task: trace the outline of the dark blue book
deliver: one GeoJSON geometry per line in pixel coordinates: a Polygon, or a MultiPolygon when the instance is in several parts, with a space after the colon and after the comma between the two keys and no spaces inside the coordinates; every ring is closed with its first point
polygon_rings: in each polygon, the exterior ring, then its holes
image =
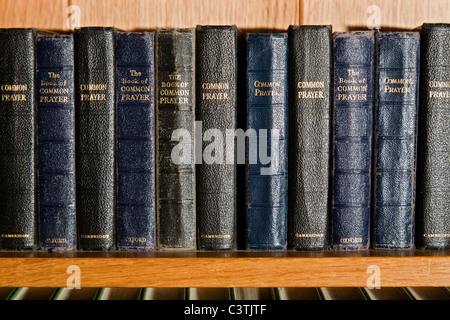
{"type": "Polygon", "coordinates": [[[420,51],[420,36],[418,32],[381,32],[376,35],[375,96],[374,140],[373,192],[374,196],[373,211],[373,248],[380,248],[405,249],[414,247],[415,217],[415,196],[417,140],[418,90],[420,51]]]}
{"type": "Polygon", "coordinates": [[[38,155],[39,229],[40,249],[76,249],[75,176],[74,128],[74,58],[73,35],[62,35],[38,34],[36,42],[36,95],[38,115],[38,155]]]}
{"type": "Polygon", "coordinates": [[[373,106],[374,40],[374,32],[368,31],[366,32],[338,32],[333,34],[334,60],[335,69],[334,80],[334,120],[333,137],[332,228],[332,245],[334,249],[367,249],[370,244],[370,222],[372,145],[373,127],[373,106]]]}
{"type": "Polygon", "coordinates": [[[288,123],[288,38],[287,34],[282,33],[278,34],[248,34],[247,39],[247,131],[249,135],[247,153],[247,249],[285,249],[287,244],[287,181],[288,123]]]}
{"type": "Polygon", "coordinates": [[[154,80],[154,32],[116,32],[116,50],[117,134],[118,195],[117,200],[117,249],[155,249],[156,242],[155,223],[155,165],[154,80]]]}

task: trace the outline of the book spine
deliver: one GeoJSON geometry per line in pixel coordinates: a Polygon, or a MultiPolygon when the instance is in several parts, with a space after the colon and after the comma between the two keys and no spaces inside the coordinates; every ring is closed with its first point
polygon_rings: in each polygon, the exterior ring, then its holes
{"type": "Polygon", "coordinates": [[[237,28],[233,26],[197,26],[196,31],[196,119],[199,123],[195,130],[196,134],[195,155],[196,171],[197,243],[197,249],[222,250],[235,249],[237,241],[236,232],[236,160],[234,139],[226,139],[226,131],[234,133],[237,125],[237,70],[238,42],[237,28]]]}
{"type": "Polygon", "coordinates": [[[130,250],[134,249],[151,250],[156,248],[155,181],[155,158],[154,83],[154,32],[116,32],[116,92],[117,114],[117,246],[119,250],[130,250]]]}
{"type": "Polygon", "coordinates": [[[34,94],[35,90],[35,43],[36,33],[35,29],[0,29],[0,180],[0,248],[12,250],[35,249],[38,243],[37,214],[37,195],[36,124],[37,118],[34,94]]]}
{"type": "Polygon", "coordinates": [[[107,250],[115,248],[116,240],[116,203],[117,199],[116,154],[115,54],[115,29],[99,27],[85,27],[74,30],[75,71],[75,142],[76,162],[76,202],[78,237],[78,245],[80,250],[107,250]]]}
{"type": "Polygon", "coordinates": [[[156,70],[156,119],[157,127],[156,131],[157,143],[156,149],[157,155],[157,239],[159,249],[196,249],[195,190],[194,134],[195,68],[195,29],[165,29],[161,28],[156,30],[155,66],[156,70]],[[178,151],[174,154],[181,157],[173,157],[173,151],[178,151]]]}
{"type": "Polygon", "coordinates": [[[286,249],[287,243],[287,187],[288,109],[288,34],[247,34],[247,126],[249,134],[249,141],[247,145],[247,220],[247,249],[272,250],[286,249]]]}
{"type": "Polygon", "coordinates": [[[368,249],[370,242],[371,171],[373,124],[373,84],[374,62],[374,32],[338,32],[333,34],[334,58],[334,117],[333,140],[333,165],[332,174],[333,180],[332,211],[332,243],[334,249],[368,249]]]}
{"type": "Polygon", "coordinates": [[[42,249],[76,249],[75,179],[74,124],[74,68],[73,35],[52,35],[38,34],[36,44],[36,92],[38,125],[37,132],[38,146],[39,214],[39,244],[42,249]]]}
{"type": "Polygon", "coordinates": [[[447,49],[450,44],[450,24],[424,24],[421,33],[421,53],[420,98],[418,152],[419,156],[418,169],[417,220],[418,224],[417,233],[418,247],[433,249],[450,249],[450,103],[450,53],[447,49]]]}
{"type": "Polygon", "coordinates": [[[381,32],[376,34],[375,91],[375,101],[373,167],[373,192],[374,196],[373,211],[373,248],[406,249],[414,247],[415,217],[416,142],[417,138],[418,92],[418,83],[420,51],[420,37],[418,32],[381,32]]]}
{"type": "Polygon", "coordinates": [[[289,155],[289,179],[288,248],[299,250],[317,250],[329,248],[330,188],[331,164],[331,123],[333,98],[332,33],[331,26],[289,26],[289,77],[290,81],[289,98],[289,155]]]}

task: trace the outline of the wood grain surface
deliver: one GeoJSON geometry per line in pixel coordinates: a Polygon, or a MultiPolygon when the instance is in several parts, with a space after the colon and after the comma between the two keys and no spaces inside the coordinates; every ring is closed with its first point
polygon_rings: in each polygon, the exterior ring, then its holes
{"type": "Polygon", "coordinates": [[[314,253],[302,252],[230,252],[226,253],[214,252],[150,252],[146,253],[124,252],[70,252],[61,254],[40,252],[20,253],[0,253],[0,287],[66,287],[68,278],[73,274],[69,267],[74,266],[79,267],[80,287],[335,287],[365,287],[373,283],[369,278],[378,272],[381,287],[428,286],[450,286],[450,261],[448,251],[409,251],[401,253],[370,251],[355,252],[318,252],[314,253]]]}
{"type": "Polygon", "coordinates": [[[193,27],[199,24],[210,24],[215,25],[234,24],[243,29],[264,31],[277,30],[285,30],[291,24],[299,24],[299,9],[300,5],[298,0],[157,0],[0,0],[0,27],[33,27],[43,29],[67,31],[77,22],[79,26],[113,26],[123,30],[153,29],[157,27],[193,27]],[[72,25],[67,22],[72,21],[72,25]]]}
{"type": "Polygon", "coordinates": [[[425,22],[429,22],[450,23],[450,0],[430,0],[426,1],[422,0],[300,0],[301,24],[331,24],[333,27],[333,31],[346,31],[358,29],[366,29],[373,24],[374,15],[379,12],[379,19],[381,30],[407,30],[416,28],[420,26],[425,22]],[[378,9],[373,7],[377,5],[378,9]]]}

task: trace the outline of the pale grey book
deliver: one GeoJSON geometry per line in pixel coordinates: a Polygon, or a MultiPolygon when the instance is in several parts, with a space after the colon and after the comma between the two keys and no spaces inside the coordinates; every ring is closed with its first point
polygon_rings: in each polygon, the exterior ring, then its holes
{"type": "Polygon", "coordinates": [[[323,287],[319,288],[322,300],[367,300],[360,288],[352,287],[323,287]]]}
{"type": "Polygon", "coordinates": [[[276,296],[275,291],[274,293],[274,288],[264,288],[253,287],[249,288],[229,288],[231,289],[233,293],[232,298],[235,300],[275,300],[276,296]]]}
{"type": "Polygon", "coordinates": [[[322,300],[317,288],[311,287],[282,287],[280,288],[275,288],[277,296],[277,299],[282,300],[322,300]]]}
{"type": "Polygon", "coordinates": [[[367,288],[361,288],[361,289],[368,299],[373,300],[412,300],[412,298],[408,291],[401,287],[383,287],[378,289],[376,288],[371,289],[367,288]]]}
{"type": "Polygon", "coordinates": [[[99,300],[139,300],[142,288],[101,288],[97,294],[96,298],[94,299],[99,300]]]}
{"type": "Polygon", "coordinates": [[[449,288],[435,287],[406,287],[406,288],[410,293],[415,300],[450,300],[450,293],[448,289],[449,288]]]}
{"type": "Polygon", "coordinates": [[[6,300],[50,300],[56,289],[57,288],[45,287],[19,287],[11,291],[6,300]]]}
{"type": "Polygon", "coordinates": [[[227,288],[189,288],[188,300],[230,300],[231,296],[230,295],[230,290],[227,288]]]}
{"type": "Polygon", "coordinates": [[[141,299],[144,300],[185,300],[186,298],[186,289],[184,288],[143,288],[142,294],[141,295],[141,299]]]}
{"type": "Polygon", "coordinates": [[[78,289],[74,288],[58,288],[54,293],[52,297],[52,300],[94,300],[96,296],[100,289],[96,288],[85,287],[87,288],[82,288],[78,289]]]}

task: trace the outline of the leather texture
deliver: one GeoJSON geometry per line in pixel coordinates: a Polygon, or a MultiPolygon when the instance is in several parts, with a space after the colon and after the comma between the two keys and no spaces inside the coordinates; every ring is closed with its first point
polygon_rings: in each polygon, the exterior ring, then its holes
{"type": "Polygon", "coordinates": [[[76,202],[78,233],[78,247],[82,250],[107,250],[115,248],[116,238],[117,182],[116,145],[115,52],[115,29],[107,27],[84,27],[75,30],[74,35],[75,67],[75,130],[76,174],[76,202]]]}
{"type": "Polygon", "coordinates": [[[197,142],[197,146],[204,155],[216,155],[217,162],[212,161],[206,162],[207,158],[203,157],[199,159],[196,154],[196,188],[197,228],[197,249],[222,250],[235,249],[237,244],[236,229],[236,158],[230,163],[226,161],[225,142],[226,129],[235,131],[237,124],[237,87],[238,41],[237,28],[233,26],[196,26],[196,121],[201,121],[201,129],[196,130],[196,134],[204,138],[197,142]],[[209,152],[213,145],[206,149],[216,137],[212,136],[210,141],[203,136],[210,128],[219,130],[218,136],[224,137],[223,158],[219,150],[209,152]]]}
{"type": "Polygon", "coordinates": [[[318,26],[290,26],[288,30],[289,34],[289,77],[290,81],[289,108],[289,179],[288,248],[299,250],[317,250],[329,248],[329,222],[331,201],[330,192],[331,160],[331,122],[333,98],[332,34],[331,26],[318,26]]]}
{"type": "Polygon", "coordinates": [[[287,243],[287,177],[288,127],[288,35],[283,33],[269,33],[263,34],[249,33],[247,37],[247,129],[255,130],[257,140],[249,139],[247,146],[247,249],[268,250],[275,250],[286,249],[287,243]],[[271,159],[269,163],[262,163],[261,153],[265,153],[271,159]],[[262,168],[266,169],[273,167],[273,172],[269,173],[260,172],[262,168]],[[276,138],[278,145],[278,149],[272,149],[272,142],[276,138]],[[257,159],[248,159],[251,152],[258,155],[257,159]],[[279,137],[272,135],[273,129],[278,130],[279,137]],[[261,130],[267,130],[267,137],[261,136],[261,130]],[[261,150],[261,145],[266,147],[264,151],[261,150]]]}
{"type": "Polygon", "coordinates": [[[116,70],[117,114],[117,246],[119,250],[131,250],[136,249],[151,250],[156,248],[155,178],[155,149],[154,74],[154,32],[116,32],[116,70]]]}
{"type": "Polygon", "coordinates": [[[0,249],[19,250],[36,248],[38,243],[37,216],[37,185],[36,140],[36,105],[34,96],[35,80],[35,43],[36,29],[0,29],[0,84],[2,88],[0,103],[0,249]]]}
{"type": "Polygon", "coordinates": [[[419,248],[440,249],[450,248],[450,99],[450,92],[449,88],[450,78],[450,24],[424,24],[421,31],[421,70],[419,122],[418,162],[417,227],[417,240],[419,248]]]}
{"type": "Polygon", "coordinates": [[[370,31],[361,32],[337,32],[333,34],[334,62],[335,66],[334,83],[334,107],[333,158],[332,240],[333,249],[367,249],[370,244],[370,222],[372,145],[373,127],[373,84],[374,62],[374,32],[370,31]]]}
{"type": "Polygon", "coordinates": [[[74,67],[73,36],[69,34],[38,34],[36,42],[36,92],[38,125],[37,130],[38,140],[39,208],[39,244],[42,249],[76,249],[76,222],[75,199],[75,161],[74,138],[75,129],[74,118],[74,67]]]}
{"type": "Polygon", "coordinates": [[[373,202],[373,248],[406,249],[414,247],[415,217],[415,193],[417,146],[418,85],[420,50],[420,36],[418,32],[380,32],[376,34],[375,89],[375,101],[374,136],[373,193],[375,198],[373,202]]]}
{"type": "Polygon", "coordinates": [[[158,28],[156,32],[155,66],[156,70],[156,95],[157,139],[157,200],[157,240],[159,249],[196,249],[195,196],[194,133],[195,63],[195,28],[179,29],[168,29],[158,28]],[[176,163],[171,159],[173,147],[180,144],[186,144],[185,148],[190,148],[192,152],[188,162],[176,163]],[[172,135],[176,129],[186,130],[189,134],[191,139],[186,141],[172,141],[172,135]]]}

